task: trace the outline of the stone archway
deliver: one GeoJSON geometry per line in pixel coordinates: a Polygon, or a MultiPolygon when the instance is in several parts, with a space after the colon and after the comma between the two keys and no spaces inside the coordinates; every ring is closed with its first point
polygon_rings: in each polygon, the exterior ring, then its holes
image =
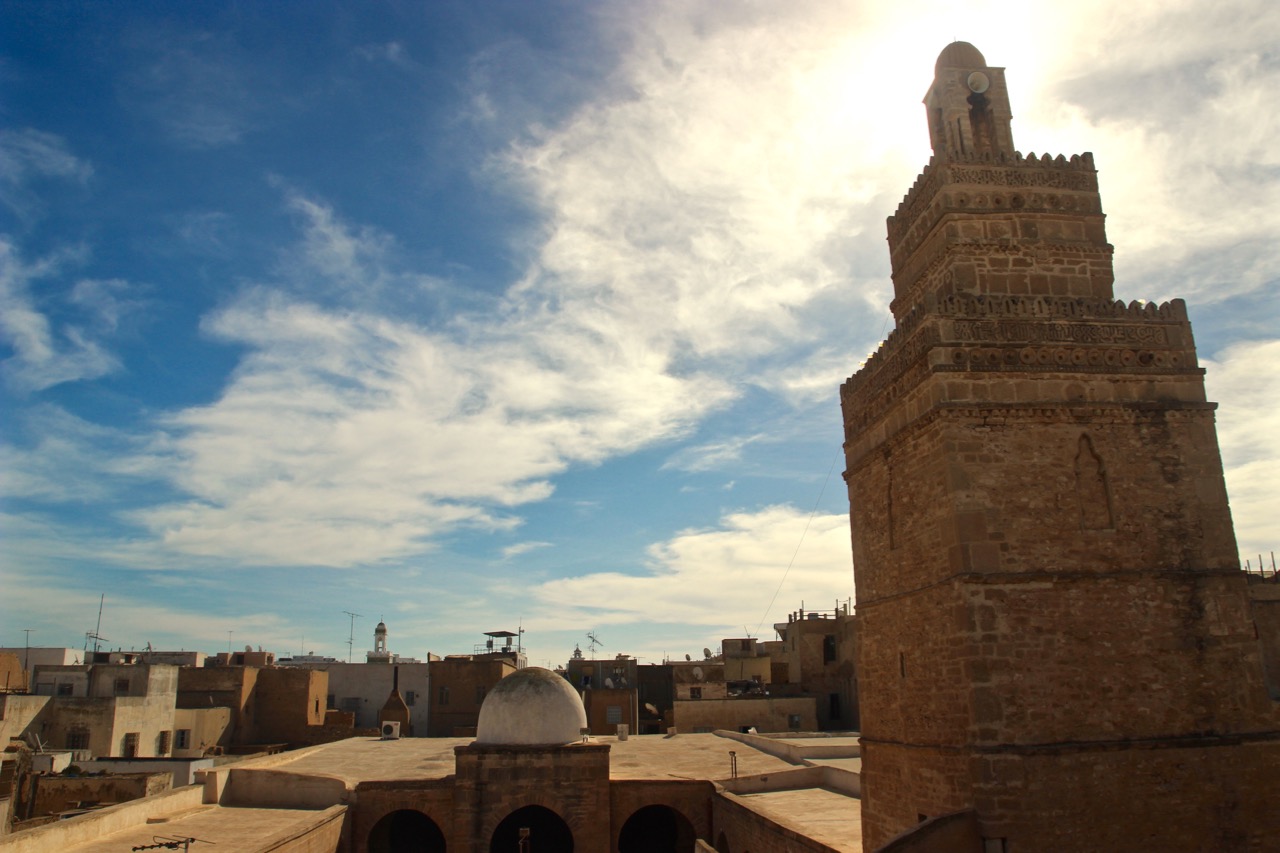
{"type": "Polygon", "coordinates": [[[623,825],[618,838],[618,853],[693,853],[696,837],[694,827],[686,817],[675,809],[665,805],[649,805],[636,810],[623,825]]]}
{"type": "Polygon", "coordinates": [[[421,812],[411,809],[402,809],[385,814],[369,832],[368,853],[446,853],[446,839],[439,826],[429,817],[421,812]]]}
{"type": "Polygon", "coordinates": [[[523,829],[528,831],[529,847],[538,853],[573,853],[574,843],[572,831],[566,822],[552,810],[542,806],[530,805],[516,810],[503,819],[494,830],[489,847],[490,853],[521,853],[520,841],[523,829]]]}

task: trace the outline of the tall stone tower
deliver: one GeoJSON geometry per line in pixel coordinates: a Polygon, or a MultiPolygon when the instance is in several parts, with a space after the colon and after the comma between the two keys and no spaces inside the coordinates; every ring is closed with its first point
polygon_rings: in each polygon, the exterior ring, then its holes
{"type": "Polygon", "coordinates": [[[1112,263],[1092,155],[1025,157],[1014,151],[1003,68],[990,67],[974,46],[956,42],[942,51],[925,101],[934,155],[888,223],[896,329],[841,390],[859,622],[865,846],[872,850],[926,818],[973,809],[986,851],[1243,849],[1280,830],[1280,812],[1263,794],[1280,766],[1280,710],[1264,688],[1260,652],[1236,550],[1214,425],[1184,305],[1114,301],[1112,263]]]}

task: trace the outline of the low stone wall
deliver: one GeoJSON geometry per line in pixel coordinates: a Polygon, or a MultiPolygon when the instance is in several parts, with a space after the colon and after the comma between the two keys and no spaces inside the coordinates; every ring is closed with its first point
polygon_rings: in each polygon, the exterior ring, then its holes
{"type": "Polygon", "coordinates": [[[754,735],[728,730],[717,730],[715,735],[739,741],[767,754],[798,764],[811,759],[852,758],[861,757],[861,748],[858,743],[847,741],[857,735],[828,735],[813,733],[754,735]],[[819,739],[831,742],[816,744],[798,742],[819,739]]]}
{"type": "Polygon", "coordinates": [[[250,806],[256,808],[310,809],[322,810],[348,802],[349,792],[346,783],[341,779],[310,774],[291,773],[286,770],[239,769],[229,768],[227,782],[218,801],[223,806],[250,806]]]}
{"type": "Polygon", "coordinates": [[[718,783],[727,791],[738,794],[745,794],[789,790],[800,790],[812,788],[822,788],[857,798],[861,795],[859,774],[833,767],[817,765],[752,776],[742,776],[718,783]]]}
{"type": "Polygon", "coordinates": [[[39,775],[34,777],[34,803],[32,817],[51,815],[77,808],[83,803],[97,804],[102,803],[116,804],[158,794],[170,789],[172,777],[169,772],[162,771],[153,773],[133,773],[102,776],[79,776],[39,775]]]}
{"type": "Polygon", "coordinates": [[[723,838],[730,851],[769,851],[773,853],[841,853],[836,849],[780,825],[741,803],[734,794],[725,791],[718,794],[712,801],[712,820],[717,842],[723,838]]]}
{"type": "Polygon", "coordinates": [[[63,821],[6,836],[0,844],[5,853],[45,853],[53,849],[67,849],[96,840],[108,834],[143,824],[150,818],[172,815],[177,812],[198,808],[202,802],[202,789],[198,786],[188,786],[152,797],[120,804],[87,814],[70,821],[63,821]]]}

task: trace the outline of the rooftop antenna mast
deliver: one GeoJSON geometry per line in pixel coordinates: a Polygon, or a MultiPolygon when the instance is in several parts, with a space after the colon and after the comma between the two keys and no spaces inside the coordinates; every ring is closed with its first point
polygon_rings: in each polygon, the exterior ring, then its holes
{"type": "Polygon", "coordinates": [[[105,594],[100,595],[100,604],[97,621],[97,626],[93,632],[86,632],[86,638],[84,651],[88,651],[88,642],[91,638],[94,642],[93,650],[95,654],[100,650],[100,643],[107,642],[106,638],[100,636],[100,630],[105,594]]]}
{"type": "Polygon", "coordinates": [[[595,659],[596,650],[597,646],[603,647],[604,645],[597,637],[594,631],[592,631],[585,634],[589,641],[589,648],[592,658],[595,659]]]}
{"type": "Polygon", "coordinates": [[[348,663],[352,662],[354,639],[354,618],[361,618],[362,615],[351,611],[346,611],[342,611],[351,618],[349,638],[347,642],[349,649],[348,663]]]}

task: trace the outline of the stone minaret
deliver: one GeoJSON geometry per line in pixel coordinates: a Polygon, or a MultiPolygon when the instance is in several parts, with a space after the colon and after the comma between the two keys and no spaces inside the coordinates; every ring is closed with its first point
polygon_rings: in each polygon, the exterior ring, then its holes
{"type": "Polygon", "coordinates": [[[1260,653],[1233,533],[1214,425],[1184,304],[1114,301],[1112,263],[1092,155],[1041,157],[1014,152],[1003,69],[990,67],[974,46],[956,42],[942,51],[925,101],[934,155],[888,223],[896,329],[841,390],[857,596],[865,848],[872,850],[923,819],[973,809],[985,851],[1240,849],[1280,830],[1280,811],[1262,795],[1280,767],[1280,711],[1264,689],[1260,653]]]}

